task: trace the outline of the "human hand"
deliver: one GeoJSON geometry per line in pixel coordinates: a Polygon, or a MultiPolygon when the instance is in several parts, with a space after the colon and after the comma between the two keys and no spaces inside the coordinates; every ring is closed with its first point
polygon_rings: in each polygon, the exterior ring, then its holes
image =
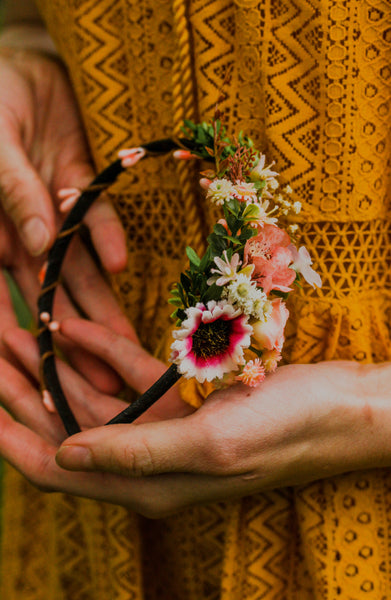
{"type": "MultiPolygon", "coordinates": [[[[42,254],[52,243],[63,217],[58,209],[57,192],[63,187],[87,185],[93,177],[93,170],[84,133],[73,94],[64,70],[58,61],[36,52],[0,48],[0,70],[2,81],[0,93],[0,122],[2,133],[0,148],[0,266],[8,269],[18,285],[27,303],[34,315],[39,292],[38,273],[46,258],[42,254]]],[[[55,313],[60,318],[77,314],[73,301],[95,320],[108,323],[114,320],[116,329],[135,339],[135,334],[111,296],[107,286],[80,240],[75,240],[69,250],[63,269],[63,276],[68,292],[60,287],[57,297],[55,313]]],[[[124,232],[112,206],[106,201],[97,201],[87,214],[86,221],[95,247],[103,265],[108,271],[117,272],[125,267],[127,258],[124,232]]],[[[107,391],[118,391],[118,378],[108,369],[84,352],[61,339],[60,345],[70,359],[88,377],[107,391]]],[[[0,331],[16,323],[4,280],[1,276],[2,303],[0,307],[0,331]]],[[[0,348],[3,356],[7,350],[0,348]]]]}
{"type": "MultiPolygon", "coordinates": [[[[2,135],[0,150],[0,183],[2,206],[14,224],[21,240],[31,255],[38,256],[48,249],[54,240],[60,219],[57,196],[58,191],[65,187],[83,187],[90,182],[94,174],[85,136],[75,99],[65,71],[59,61],[37,52],[0,48],[0,70],[2,81],[0,96],[0,120],[2,135]]],[[[109,202],[99,201],[91,208],[85,219],[95,247],[104,267],[112,273],[121,270],[126,265],[126,251],[124,233],[114,209],[109,202]]]]}
{"type": "MultiPolygon", "coordinates": [[[[256,389],[239,385],[213,393],[198,412],[188,414],[190,409],[182,408],[175,389],[152,408],[137,424],[96,427],[75,435],[64,441],[57,456],[58,467],[54,462],[55,444],[42,441],[39,424],[32,424],[23,405],[16,408],[14,399],[6,407],[17,417],[23,413],[24,427],[13,423],[8,415],[5,427],[7,434],[0,443],[4,456],[44,489],[56,489],[121,504],[149,516],[159,517],[193,504],[238,497],[268,489],[300,484],[352,470],[384,466],[390,463],[388,412],[390,375],[390,365],[359,365],[352,362],[334,361],[310,365],[292,365],[280,367],[256,389]],[[24,450],[28,443],[29,451],[27,459],[24,450]]],[[[142,392],[160,375],[164,367],[137,346],[101,326],[71,318],[61,324],[63,333],[107,361],[142,392]]],[[[12,349],[20,357],[26,350],[27,344],[13,338],[12,349]]],[[[99,410],[89,404],[89,411],[99,410]]],[[[95,423],[103,416],[96,414],[95,423]]]]}
{"type": "MultiPolygon", "coordinates": [[[[141,482],[136,485],[136,495],[132,491],[133,483],[121,476],[98,473],[94,474],[84,474],[68,473],[56,465],[55,456],[59,446],[66,436],[62,423],[58,415],[47,411],[42,402],[42,395],[31,381],[39,379],[39,354],[36,341],[30,333],[18,328],[12,328],[3,333],[3,341],[18,364],[23,364],[25,374],[11,365],[9,361],[0,358],[0,403],[5,408],[0,408],[0,455],[20,471],[35,485],[43,491],[65,491],[77,495],[129,506],[140,512],[145,512],[144,502],[147,491],[141,482]]],[[[83,429],[96,426],[107,421],[124,408],[127,404],[97,390],[68,365],[58,360],[57,368],[68,400],[83,429]]],[[[159,376],[165,368],[161,362],[151,358],[136,342],[129,342],[137,369],[127,371],[127,380],[140,394],[145,391],[155,376],[159,376]],[[143,368],[148,367],[150,371],[146,377],[143,368]]],[[[170,391],[158,402],[159,406],[154,406],[138,422],[146,422],[188,414],[193,410],[181,401],[175,389],[170,391]]]]}

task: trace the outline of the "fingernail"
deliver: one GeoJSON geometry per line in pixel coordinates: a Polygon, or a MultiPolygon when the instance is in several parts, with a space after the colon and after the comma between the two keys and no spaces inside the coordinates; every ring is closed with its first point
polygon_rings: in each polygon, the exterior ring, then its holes
{"type": "Polygon", "coordinates": [[[22,239],[33,256],[38,256],[46,250],[50,239],[50,234],[44,222],[39,217],[32,217],[23,224],[22,229],[22,239]]]}
{"type": "Polygon", "coordinates": [[[62,467],[72,470],[80,470],[92,468],[93,464],[92,455],[89,449],[83,446],[73,445],[66,445],[61,447],[57,453],[56,458],[57,463],[62,467]]]}

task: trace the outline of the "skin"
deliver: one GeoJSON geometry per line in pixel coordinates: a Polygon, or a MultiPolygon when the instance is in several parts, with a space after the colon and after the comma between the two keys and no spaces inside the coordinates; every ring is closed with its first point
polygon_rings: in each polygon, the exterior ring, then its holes
{"type": "MultiPolygon", "coordinates": [[[[67,396],[83,428],[83,432],[66,439],[57,415],[50,414],[43,408],[39,393],[19,373],[17,379],[10,376],[10,366],[0,361],[0,378],[7,381],[7,389],[0,392],[5,410],[0,411],[0,450],[9,461],[37,486],[46,491],[62,491],[119,504],[153,518],[159,518],[194,504],[239,497],[265,490],[304,483],[349,471],[391,465],[391,449],[389,440],[390,418],[389,412],[391,373],[389,364],[361,366],[348,361],[332,361],[311,365],[292,365],[280,367],[256,389],[240,385],[213,393],[199,410],[194,412],[181,401],[175,387],[134,424],[99,427],[124,407],[118,399],[100,393],[68,367],[59,365],[67,396]]],[[[146,353],[139,345],[101,325],[73,318],[62,322],[62,333],[74,342],[108,362],[137,392],[143,392],[165,369],[164,365],[146,353]]],[[[31,376],[37,377],[38,358],[35,343],[28,333],[17,328],[4,333],[3,340],[16,359],[24,360],[31,376]]]]}
{"type": "MultiPolygon", "coordinates": [[[[295,485],[354,470],[391,466],[390,425],[391,365],[360,365],[350,362],[326,362],[314,365],[293,365],[281,367],[256,390],[239,385],[212,394],[196,413],[180,400],[177,389],[171,390],[134,425],[100,426],[125,406],[115,395],[121,378],[141,393],[161,374],[165,366],[145,352],[100,277],[99,272],[81,246],[73,248],[63,271],[69,294],[60,289],[57,310],[61,317],[76,315],[71,296],[97,324],[70,318],[62,321],[61,340],[79,370],[59,363],[59,371],[66,393],[84,431],[67,439],[59,418],[44,408],[37,384],[39,359],[35,339],[28,333],[12,326],[16,324],[5,282],[0,276],[1,348],[0,357],[0,453],[42,491],[61,491],[122,505],[151,517],[161,517],[191,505],[241,496],[288,485],[295,485]]],[[[0,235],[0,263],[11,271],[31,308],[35,305],[38,288],[36,275],[59,225],[56,193],[61,187],[82,186],[91,179],[92,168],[84,135],[68,80],[59,62],[41,53],[19,49],[27,40],[18,27],[17,41],[6,31],[7,49],[0,50],[0,122],[3,140],[0,149],[0,235]],[[27,236],[24,227],[31,217],[40,217],[48,232],[43,244],[27,236]]],[[[90,211],[87,223],[104,267],[113,273],[124,267],[126,260],[125,241],[118,221],[109,204],[101,202],[90,211]]],[[[32,1],[7,2],[9,24],[18,26],[23,15],[36,23],[32,1]]],[[[31,47],[39,48],[41,34],[35,30],[31,47]]],[[[47,39],[41,47],[48,48],[47,39]]]]}
{"type": "MultiPolygon", "coordinates": [[[[0,148],[0,265],[11,273],[34,316],[39,289],[38,274],[46,259],[46,251],[52,243],[64,217],[59,211],[57,193],[60,188],[73,186],[82,187],[91,182],[94,172],[75,100],[65,71],[57,59],[39,51],[19,49],[18,42],[28,43],[30,26],[26,26],[26,40],[19,28],[15,31],[13,24],[0,39],[0,70],[2,82],[0,93],[0,125],[2,133],[0,148]]],[[[104,279],[78,237],[73,243],[64,265],[64,279],[67,289],[60,287],[54,313],[57,319],[78,314],[75,303],[98,322],[113,322],[116,329],[135,339],[134,333],[115,301],[104,279]]],[[[114,210],[108,201],[101,200],[91,209],[85,221],[102,264],[111,273],[119,272],[125,267],[127,260],[126,240],[122,227],[114,210]]],[[[112,393],[119,390],[121,384],[117,376],[97,359],[57,336],[57,342],[87,378],[96,381],[98,388],[112,393]]],[[[16,322],[4,277],[0,273],[0,331],[16,322]]],[[[9,358],[6,349],[0,346],[1,355],[9,358]]],[[[34,40],[40,37],[34,27],[34,40]]]]}

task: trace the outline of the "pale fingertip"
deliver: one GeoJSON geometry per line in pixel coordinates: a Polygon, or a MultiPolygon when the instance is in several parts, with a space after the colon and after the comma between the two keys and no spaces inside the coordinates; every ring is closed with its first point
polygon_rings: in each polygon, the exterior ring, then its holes
{"type": "Polygon", "coordinates": [[[188,150],[184,150],[180,149],[175,151],[174,150],[173,157],[179,160],[189,160],[194,159],[197,157],[188,150]]]}
{"type": "Polygon", "coordinates": [[[144,156],[145,154],[145,149],[142,147],[135,147],[133,148],[125,149],[121,149],[118,153],[118,158],[124,158],[130,156],[136,155],[140,155],[144,156]]]}
{"type": "Polygon", "coordinates": [[[134,148],[127,150],[128,149],[123,150],[118,153],[118,157],[123,159],[121,161],[121,166],[124,168],[128,168],[134,166],[138,162],[145,156],[146,152],[144,148],[140,147],[138,148],[134,148]]]}
{"type": "Polygon", "coordinates": [[[206,178],[201,178],[199,182],[202,189],[207,190],[212,182],[210,179],[206,178]]]}
{"type": "Polygon", "coordinates": [[[75,196],[77,195],[70,197],[63,201],[59,206],[59,210],[61,213],[65,213],[70,211],[76,204],[80,196],[81,195],[75,196]]]}
{"type": "Polygon", "coordinates": [[[53,414],[57,413],[57,412],[52,396],[49,391],[45,389],[45,390],[42,391],[42,402],[44,406],[49,413],[53,414]]]}
{"type": "Polygon", "coordinates": [[[65,199],[71,196],[78,194],[80,195],[80,189],[75,187],[71,187],[73,188],[63,188],[59,189],[57,193],[57,197],[60,199],[65,199]]]}
{"type": "Polygon", "coordinates": [[[52,333],[57,332],[60,330],[60,323],[57,321],[52,321],[48,323],[48,328],[52,333]]]}
{"type": "Polygon", "coordinates": [[[59,211],[63,213],[67,212],[72,209],[77,202],[81,195],[81,190],[77,188],[63,188],[58,191],[57,195],[62,201],[59,207],[59,211]]]}

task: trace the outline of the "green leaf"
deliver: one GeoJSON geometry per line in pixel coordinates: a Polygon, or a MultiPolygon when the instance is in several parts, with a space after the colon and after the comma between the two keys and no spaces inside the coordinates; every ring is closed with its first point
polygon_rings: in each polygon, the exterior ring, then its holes
{"type": "Polygon", "coordinates": [[[236,245],[240,245],[242,244],[241,240],[237,238],[232,236],[226,235],[225,238],[226,239],[232,242],[232,243],[236,245]]]}
{"type": "Polygon", "coordinates": [[[189,277],[183,273],[181,273],[180,278],[181,283],[185,292],[189,292],[191,288],[191,281],[189,277]]]}
{"type": "Polygon", "coordinates": [[[243,213],[243,218],[253,217],[258,214],[259,210],[259,208],[257,205],[253,204],[248,204],[250,205],[247,205],[243,213]]]}
{"type": "Polygon", "coordinates": [[[223,225],[218,223],[216,225],[215,223],[213,230],[216,235],[225,237],[227,233],[227,231],[223,225]]]}
{"type": "Polygon", "coordinates": [[[200,265],[201,260],[198,256],[194,249],[193,249],[189,246],[187,246],[186,249],[186,253],[189,259],[190,263],[194,265],[198,269],[200,265]]]}
{"type": "Polygon", "coordinates": [[[177,282],[174,286],[170,291],[170,294],[174,297],[179,297],[180,295],[177,282]]]}
{"type": "Polygon", "coordinates": [[[221,297],[223,290],[223,286],[218,286],[215,284],[211,284],[213,285],[209,286],[205,294],[203,295],[202,300],[205,304],[209,301],[212,300],[218,301],[221,297]]]}
{"type": "Polygon", "coordinates": [[[213,233],[208,236],[207,240],[211,248],[211,252],[213,256],[218,255],[216,256],[220,256],[222,253],[227,247],[226,240],[225,242],[224,238],[219,236],[214,233],[213,233]]]}
{"type": "Polygon", "coordinates": [[[184,119],[184,126],[193,131],[197,128],[194,122],[190,120],[186,119],[184,119]]]}
{"type": "Polygon", "coordinates": [[[289,294],[288,292],[284,292],[277,290],[272,290],[273,295],[274,295],[283,299],[287,299],[289,294]]]}
{"type": "Polygon", "coordinates": [[[203,128],[199,127],[197,130],[197,141],[202,144],[205,145],[207,144],[208,140],[208,138],[203,128]]]}
{"type": "Polygon", "coordinates": [[[235,215],[229,214],[226,219],[229,230],[235,235],[240,225],[238,227],[238,221],[235,215]]]}
{"type": "Polygon", "coordinates": [[[238,200],[235,198],[231,198],[233,199],[228,200],[225,204],[230,212],[234,215],[237,216],[239,215],[240,208],[238,200]]]}
{"type": "Polygon", "coordinates": [[[208,248],[201,260],[199,267],[199,271],[202,273],[205,273],[210,262],[214,262],[211,259],[211,251],[209,247],[208,248]]]}
{"type": "Polygon", "coordinates": [[[181,309],[177,309],[176,313],[176,317],[182,321],[187,318],[187,316],[185,310],[181,309]]]}
{"type": "Polygon", "coordinates": [[[243,228],[239,237],[240,237],[241,244],[257,234],[257,230],[253,228],[243,228]]]}
{"type": "Polygon", "coordinates": [[[168,301],[169,304],[179,307],[181,307],[183,304],[182,300],[179,298],[169,298],[168,301]]]}
{"type": "Polygon", "coordinates": [[[179,283],[177,283],[177,285],[178,293],[183,305],[186,306],[187,306],[187,302],[185,297],[184,290],[181,284],[179,283]]]}

